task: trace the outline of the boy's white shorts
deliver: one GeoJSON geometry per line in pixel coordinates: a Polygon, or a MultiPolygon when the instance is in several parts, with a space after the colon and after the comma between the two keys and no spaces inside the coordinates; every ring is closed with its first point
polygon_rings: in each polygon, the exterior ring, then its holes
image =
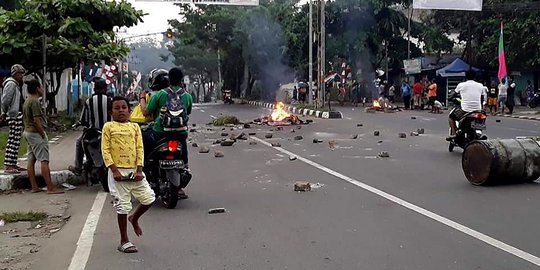
{"type": "MultiPolygon", "coordinates": [[[[132,209],[131,195],[143,205],[151,205],[155,200],[155,195],[145,177],[140,181],[115,181],[112,172],[109,168],[108,175],[108,182],[110,193],[113,198],[113,206],[115,207],[117,214],[129,214],[132,209]]],[[[123,175],[127,175],[132,172],[134,173],[135,169],[118,169],[123,175]]]]}

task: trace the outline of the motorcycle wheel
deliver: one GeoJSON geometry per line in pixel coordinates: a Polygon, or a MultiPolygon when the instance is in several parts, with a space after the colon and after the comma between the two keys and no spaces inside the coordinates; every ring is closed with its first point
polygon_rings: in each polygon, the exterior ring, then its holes
{"type": "Polygon", "coordinates": [[[451,141],[449,144],[448,150],[449,152],[453,152],[455,146],[451,141]]]}
{"type": "Polygon", "coordinates": [[[109,193],[110,191],[108,184],[108,180],[107,171],[105,168],[97,168],[97,176],[100,178],[98,178],[105,192],[109,193]]]}
{"type": "Polygon", "coordinates": [[[529,107],[532,108],[536,108],[538,106],[538,102],[535,100],[533,100],[529,102],[529,107]]]}
{"type": "Polygon", "coordinates": [[[168,209],[173,209],[177,206],[178,200],[178,187],[175,186],[170,183],[167,183],[166,187],[161,189],[161,191],[160,198],[163,205],[165,207],[168,209]]]}

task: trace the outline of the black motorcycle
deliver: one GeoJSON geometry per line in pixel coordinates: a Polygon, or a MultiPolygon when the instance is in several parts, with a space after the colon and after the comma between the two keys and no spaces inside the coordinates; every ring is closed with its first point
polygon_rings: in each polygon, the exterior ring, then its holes
{"type": "Polygon", "coordinates": [[[224,90],[223,93],[223,98],[224,104],[233,104],[234,102],[234,100],[232,98],[232,91],[230,90],[224,90]]]}
{"type": "MultiPolygon", "coordinates": [[[[102,135],[101,130],[93,128],[85,128],[83,132],[82,139],[82,145],[86,160],[83,164],[82,172],[83,178],[88,186],[89,182],[92,185],[96,184],[101,183],[104,191],[109,192],[107,173],[107,169],[104,162],[102,155],[101,148],[101,141],[102,135]]],[[[72,127],[77,127],[81,125],[77,123],[72,127]]]]}
{"type": "MultiPolygon", "coordinates": [[[[465,114],[460,120],[456,122],[457,129],[455,137],[449,141],[449,145],[448,150],[452,153],[456,145],[457,146],[463,149],[471,142],[477,140],[487,140],[487,136],[482,133],[486,128],[486,123],[485,123],[487,116],[484,111],[475,111],[465,114]]],[[[455,105],[451,112],[452,113],[458,108],[460,107],[461,101],[459,97],[453,97],[451,100],[455,105]]]]}
{"type": "Polygon", "coordinates": [[[192,177],[191,173],[185,169],[181,156],[182,151],[180,142],[178,141],[165,138],[159,141],[151,152],[147,155],[145,155],[144,173],[156,195],[167,209],[174,209],[178,202],[178,190],[186,187],[190,181],[192,177]]]}
{"type": "Polygon", "coordinates": [[[540,103],[540,91],[536,91],[538,92],[535,92],[531,99],[529,101],[528,106],[531,108],[536,108],[540,103]]]}

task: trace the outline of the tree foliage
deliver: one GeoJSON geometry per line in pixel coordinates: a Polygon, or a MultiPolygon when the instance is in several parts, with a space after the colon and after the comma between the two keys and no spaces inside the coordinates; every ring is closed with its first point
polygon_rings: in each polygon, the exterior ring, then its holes
{"type": "Polygon", "coordinates": [[[507,64],[510,69],[525,70],[523,69],[538,70],[540,63],[540,42],[536,39],[540,29],[538,22],[540,14],[540,2],[531,0],[485,0],[483,4],[483,12],[445,11],[436,11],[425,20],[442,31],[448,33],[457,33],[460,41],[465,42],[471,37],[471,45],[463,55],[470,56],[469,62],[482,67],[494,69],[498,66],[498,44],[501,21],[504,23],[504,41],[507,64]]]}
{"type": "MultiPolygon", "coordinates": [[[[172,21],[171,25],[178,34],[179,42],[170,49],[174,56],[181,60],[182,56],[178,47],[194,46],[202,50],[215,51],[221,49],[224,57],[222,61],[225,87],[235,90],[237,94],[252,95],[251,91],[260,81],[260,86],[263,90],[275,92],[280,83],[289,83],[295,78],[306,81],[308,72],[309,45],[308,38],[308,4],[300,5],[294,0],[280,0],[271,2],[263,1],[256,7],[196,6],[180,5],[180,14],[184,16],[184,21],[172,21]]],[[[410,1],[402,0],[338,0],[328,2],[325,10],[326,20],[326,58],[331,63],[325,63],[326,70],[339,68],[341,62],[348,62],[353,68],[364,71],[360,76],[365,76],[388,61],[389,68],[401,69],[403,60],[407,58],[407,33],[408,19],[402,11],[410,1]],[[389,52],[386,60],[386,48],[389,52]]],[[[411,35],[423,43],[426,51],[439,55],[452,50],[453,43],[437,29],[433,29],[421,23],[414,23],[411,35]]],[[[411,57],[421,56],[422,52],[418,46],[411,44],[411,57]]],[[[320,19],[317,13],[318,7],[314,5],[314,28],[320,19]]],[[[216,62],[211,61],[207,63],[213,66],[216,62]]],[[[318,48],[314,45],[314,56],[318,48]]],[[[183,61],[179,60],[179,64],[184,65],[183,61]]]]}
{"type": "Polygon", "coordinates": [[[45,34],[47,38],[47,65],[50,70],[57,70],[75,66],[80,61],[86,61],[91,62],[103,60],[109,61],[127,54],[128,48],[115,42],[114,27],[133,26],[142,20],[143,12],[135,10],[127,1],[59,0],[21,0],[21,8],[9,11],[0,9],[0,65],[8,65],[14,63],[21,63],[31,70],[39,70],[42,66],[42,41],[41,37],[45,34]]]}

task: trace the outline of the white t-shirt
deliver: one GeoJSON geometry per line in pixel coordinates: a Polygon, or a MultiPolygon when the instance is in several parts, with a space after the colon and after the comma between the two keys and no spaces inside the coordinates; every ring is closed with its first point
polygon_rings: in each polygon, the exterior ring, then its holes
{"type": "Polygon", "coordinates": [[[507,96],[507,94],[508,86],[505,84],[499,84],[498,88],[499,92],[498,96],[507,96]]]}
{"type": "Polygon", "coordinates": [[[461,109],[467,112],[482,110],[481,102],[481,98],[484,94],[484,86],[481,84],[472,80],[468,80],[468,81],[460,83],[456,88],[455,92],[461,94],[461,109]]]}

